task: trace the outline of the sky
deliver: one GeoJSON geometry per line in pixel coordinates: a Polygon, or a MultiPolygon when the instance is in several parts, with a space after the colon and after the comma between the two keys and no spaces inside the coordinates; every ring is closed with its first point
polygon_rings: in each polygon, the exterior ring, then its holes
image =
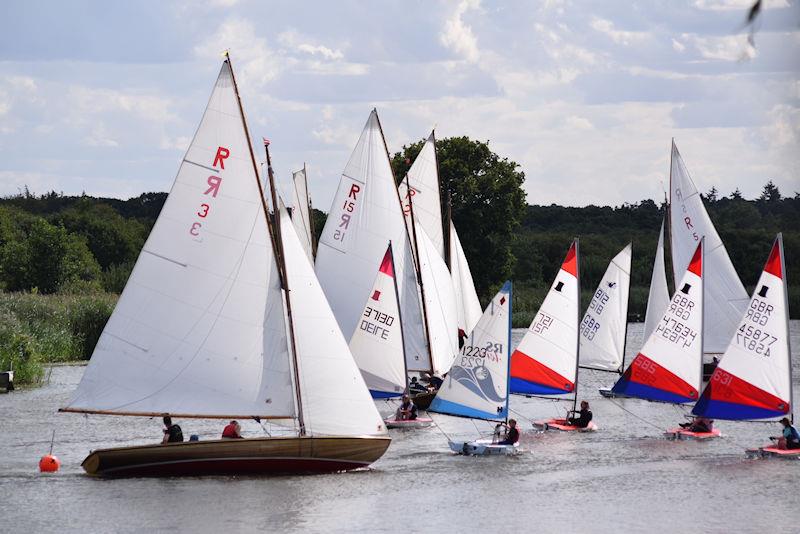
{"type": "Polygon", "coordinates": [[[650,198],[660,201],[668,178],[670,142],[674,138],[700,191],[715,187],[725,196],[738,187],[747,199],[757,197],[767,180],[773,180],[786,196],[800,191],[800,10],[799,0],[767,0],[751,47],[743,23],[751,0],[543,1],[323,1],[313,2],[238,0],[110,2],[29,0],[4,4],[0,30],[0,196],[24,190],[128,198],[150,191],[168,191],[204,110],[226,48],[231,53],[252,138],[269,137],[274,167],[282,184],[306,162],[314,206],[327,211],[345,165],[372,108],[377,107],[391,153],[427,136],[435,126],[438,138],[465,135],[489,143],[496,153],[518,163],[526,178],[524,186],[529,204],[614,205],[650,198]]]}

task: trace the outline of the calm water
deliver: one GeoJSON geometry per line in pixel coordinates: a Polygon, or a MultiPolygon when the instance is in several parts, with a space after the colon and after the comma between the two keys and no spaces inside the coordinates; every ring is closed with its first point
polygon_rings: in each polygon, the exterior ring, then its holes
{"type": "MultiPolygon", "coordinates": [[[[692,531],[715,532],[797,532],[800,516],[798,489],[800,461],[745,460],[744,448],[765,444],[765,436],[778,434],[779,424],[719,422],[724,438],[705,443],[665,441],[659,431],[682,421],[682,408],[633,400],[605,400],[597,395],[597,387],[611,385],[615,375],[581,370],[579,396],[590,401],[600,432],[586,434],[534,433],[527,420],[561,415],[568,403],[512,397],[511,406],[522,424],[524,453],[516,457],[474,458],[451,455],[443,432],[466,440],[490,429],[490,424],[435,415],[440,428],[395,433],[387,454],[368,471],[307,477],[96,480],[83,475],[80,463],[91,448],[159,440],[160,420],[56,413],[79,380],[84,367],[56,367],[47,386],[0,397],[0,524],[3,532],[41,531],[128,532],[175,530],[200,532],[219,531],[393,532],[408,531],[453,532],[609,532],[692,531]],[[52,429],[56,430],[55,454],[62,460],[62,470],[54,475],[39,475],[37,461],[48,450],[52,429]]],[[[220,422],[180,421],[185,433],[213,437],[222,429],[220,422]]],[[[799,397],[800,322],[792,322],[795,399],[799,397]]],[[[633,323],[629,329],[629,353],[641,344],[642,325],[633,323]]],[[[243,430],[251,436],[264,432],[252,421],[243,430]]],[[[380,402],[381,412],[394,411],[391,404],[380,402]]],[[[514,334],[517,343],[525,330],[514,334]]]]}

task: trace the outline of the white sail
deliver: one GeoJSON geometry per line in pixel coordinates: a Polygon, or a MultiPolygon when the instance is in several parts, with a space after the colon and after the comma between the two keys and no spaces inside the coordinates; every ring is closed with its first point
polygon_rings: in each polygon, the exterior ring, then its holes
{"type": "Polygon", "coordinates": [[[709,353],[722,353],[727,346],[749,301],[749,297],[738,276],[725,248],[704,207],[700,196],[673,141],[672,148],[670,190],[670,229],[673,271],[676,284],[683,269],[689,262],[700,239],[705,238],[705,259],[708,276],[705,283],[704,352],[709,353]]]}
{"type": "Polygon", "coordinates": [[[612,389],[613,392],[651,400],[678,404],[697,402],[702,378],[703,330],[703,286],[707,268],[703,260],[703,241],[702,239],[677,285],[671,301],[654,331],[612,389]]]}
{"type": "Polygon", "coordinates": [[[440,257],[445,258],[442,213],[440,191],[434,132],[431,132],[413,163],[407,174],[400,183],[398,187],[404,213],[407,221],[409,234],[413,236],[410,218],[410,214],[413,208],[414,216],[428,235],[440,257]],[[409,191],[409,182],[412,188],[409,191]]]}
{"type": "Polygon", "coordinates": [[[367,388],[323,292],[318,280],[292,225],[287,210],[281,209],[281,231],[294,330],[302,412],[306,433],[312,435],[385,435],[386,430],[367,388]]]}
{"type": "Polygon", "coordinates": [[[577,378],[579,293],[578,270],[578,244],[576,239],[570,248],[546,297],[523,338],[512,355],[511,362],[511,393],[534,395],[560,395],[574,392],[577,378]]]}
{"type": "Polygon", "coordinates": [[[586,367],[610,371],[621,371],[624,355],[630,280],[631,256],[631,244],[629,244],[613,258],[594,294],[580,325],[580,364],[586,367]]]}
{"type": "Polygon", "coordinates": [[[660,321],[663,314],[669,304],[670,299],[666,275],[664,255],[664,222],[662,221],[654,262],[649,291],[644,328],[644,339],[647,339],[652,333],[660,321]]]}
{"type": "Polygon", "coordinates": [[[501,290],[492,300],[466,342],[431,405],[429,410],[454,415],[485,419],[505,419],[508,414],[508,382],[511,322],[511,282],[506,282],[501,290]]]}
{"type": "Polygon", "coordinates": [[[229,63],[225,60],[198,130],[183,160],[167,200],[147,240],[114,311],[104,329],[86,371],[67,409],[80,411],[137,414],[201,415],[211,417],[294,417],[295,409],[281,291],[261,199],[261,190],[253,168],[243,121],[238,105],[229,63]]]}
{"type": "Polygon", "coordinates": [[[417,222],[417,243],[419,252],[420,270],[424,291],[425,307],[433,367],[432,372],[439,376],[448,371],[459,351],[458,328],[455,294],[450,273],[444,261],[437,251],[435,245],[428,236],[426,231],[417,222]]]}
{"type": "Polygon", "coordinates": [[[482,315],[480,303],[475,288],[471,272],[455,227],[451,220],[450,225],[450,250],[451,272],[456,299],[456,306],[458,314],[458,325],[466,334],[470,333],[482,315]]]}
{"type": "Polygon", "coordinates": [[[302,170],[294,172],[292,177],[293,187],[292,202],[293,200],[292,223],[296,230],[297,235],[310,261],[313,263],[313,239],[311,225],[310,200],[307,185],[307,172],[305,166],[302,170]]]}
{"type": "Polygon", "coordinates": [[[373,397],[378,398],[386,398],[401,395],[406,388],[407,381],[398,296],[396,291],[391,244],[387,249],[379,268],[370,294],[364,307],[359,324],[350,340],[349,346],[352,354],[373,397]]]}

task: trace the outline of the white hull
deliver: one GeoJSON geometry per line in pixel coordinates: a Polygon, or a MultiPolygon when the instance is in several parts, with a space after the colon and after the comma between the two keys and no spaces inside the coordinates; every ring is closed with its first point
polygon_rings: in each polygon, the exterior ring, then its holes
{"type": "Polygon", "coordinates": [[[493,443],[491,439],[479,439],[474,441],[464,442],[449,442],[450,449],[454,452],[465,455],[483,456],[510,455],[519,453],[519,442],[512,445],[502,445],[493,443]]]}

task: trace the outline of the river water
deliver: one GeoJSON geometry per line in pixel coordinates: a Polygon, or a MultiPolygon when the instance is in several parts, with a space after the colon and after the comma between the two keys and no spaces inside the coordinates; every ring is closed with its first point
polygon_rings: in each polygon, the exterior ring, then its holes
{"type": "MultiPolygon", "coordinates": [[[[353,473],[299,477],[151,479],[100,480],[85,476],[79,464],[91,448],[158,441],[162,428],[158,419],[57,414],[80,379],[84,367],[54,367],[47,386],[0,396],[0,524],[3,532],[255,531],[352,532],[612,532],[797,532],[800,527],[800,460],[746,460],[744,449],[765,444],[767,436],[779,434],[780,424],[717,422],[725,437],[705,443],[664,440],[661,431],[682,421],[683,408],[631,399],[614,401],[599,397],[596,388],[613,384],[616,374],[580,370],[579,397],[590,401],[598,433],[535,433],[528,420],[558,416],[571,403],[513,396],[510,404],[523,428],[523,453],[515,457],[478,458],[451,455],[444,434],[468,440],[492,429],[488,423],[434,415],[439,428],[393,432],[391,448],[371,469],[353,473]],[[56,431],[54,452],[62,461],[62,469],[54,475],[38,474],[38,457],[48,452],[52,430],[56,431]]],[[[193,433],[212,438],[221,432],[221,421],[179,421],[186,435],[193,433]]],[[[800,322],[791,322],[795,399],[800,391],[800,322]]],[[[642,324],[629,325],[628,358],[641,345],[642,324]]],[[[263,431],[254,421],[244,424],[244,435],[263,435],[263,431]]],[[[386,414],[394,410],[393,404],[380,401],[377,407],[386,414]]],[[[518,342],[525,330],[514,330],[514,342],[518,342]]]]}

